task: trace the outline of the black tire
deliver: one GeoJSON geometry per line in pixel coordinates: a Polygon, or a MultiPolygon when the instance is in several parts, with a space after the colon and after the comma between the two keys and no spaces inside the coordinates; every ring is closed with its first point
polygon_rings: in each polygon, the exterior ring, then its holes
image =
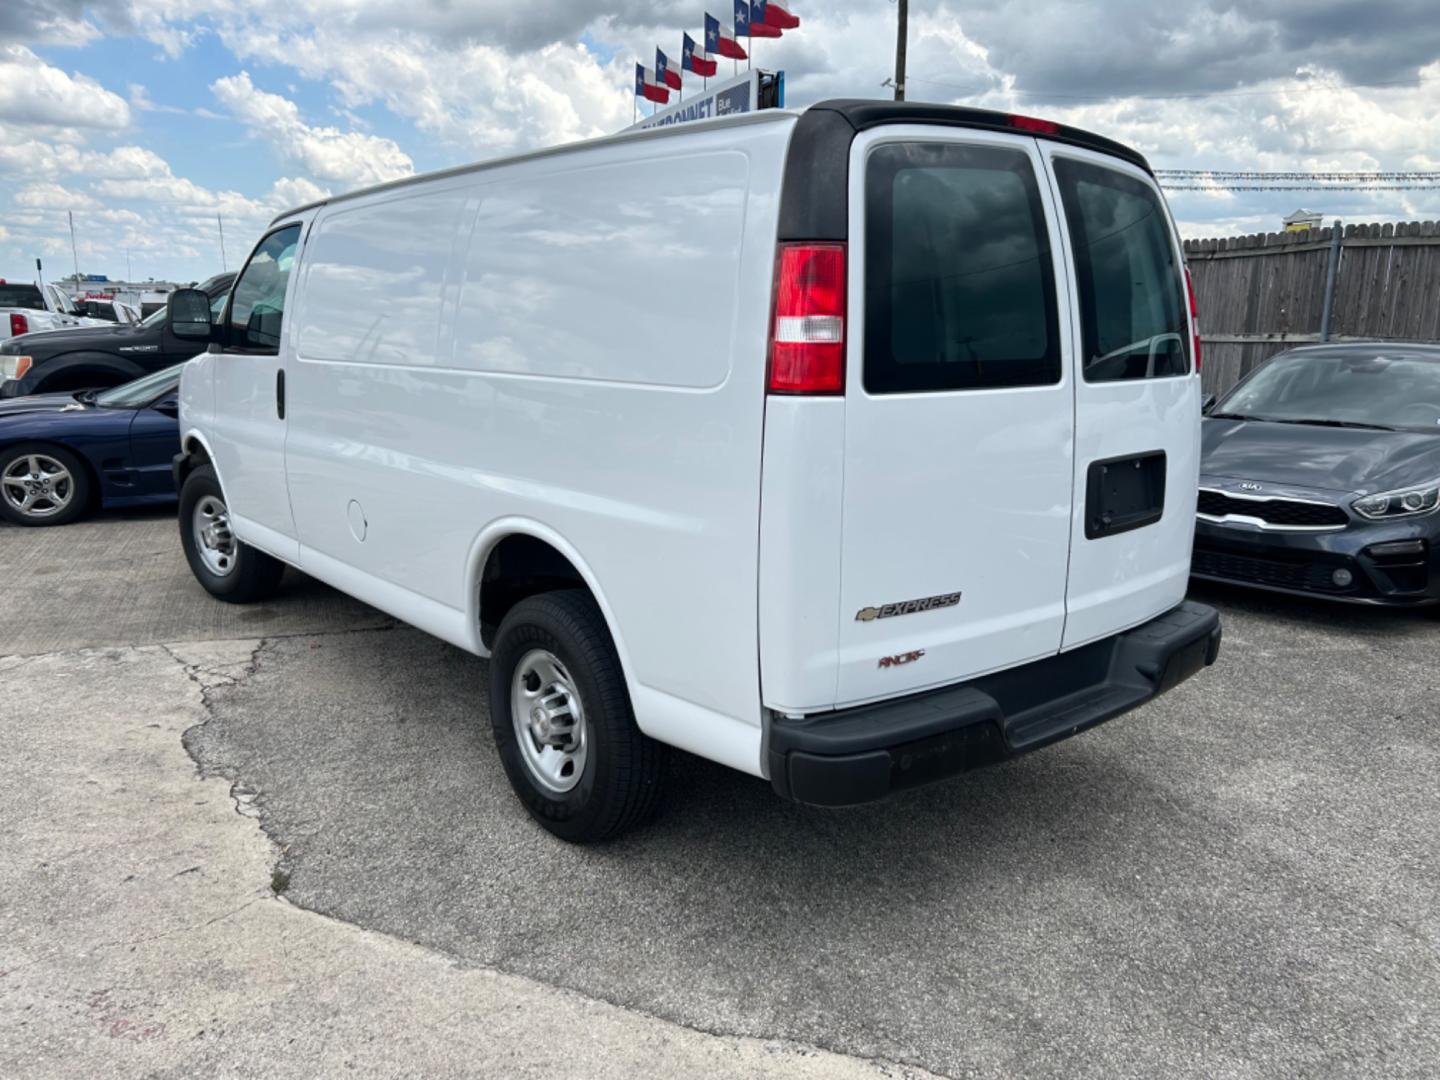
{"type": "Polygon", "coordinates": [[[34,527],[65,525],[75,521],[89,511],[94,492],[89,469],[78,456],[63,447],[42,443],[23,443],[4,448],[0,453],[0,515],[13,524],[34,527]],[[33,480],[28,470],[23,477],[10,475],[13,468],[28,458],[55,463],[65,469],[65,478],[59,482],[55,479],[59,474],[42,469],[40,477],[33,480]],[[20,507],[33,495],[41,496],[28,512],[20,507]],[[43,497],[53,492],[57,497],[64,496],[65,502],[57,508],[55,502],[43,497]],[[15,485],[33,483],[47,484],[45,491],[15,485]]]}
{"type": "Polygon", "coordinates": [[[202,586],[215,598],[229,603],[244,604],[263,600],[275,592],[285,571],[285,563],[236,539],[232,539],[233,548],[223,573],[211,568],[202,553],[194,522],[197,506],[204,502],[211,506],[217,501],[224,510],[224,495],[213,467],[203,464],[188,474],[180,492],[178,517],[182,546],[193,574],[202,586]]]}
{"type": "Polygon", "coordinates": [[[592,596],[584,590],[564,590],[532,596],[515,605],[503,619],[496,635],[490,667],[490,713],[497,748],[511,785],[534,819],[557,837],[577,844],[611,839],[645,821],[659,804],[665,748],[638,729],[615,647],[603,617],[592,596]],[[511,705],[512,681],[522,660],[542,649],[559,660],[579,694],[587,743],[583,768],[572,790],[558,794],[545,788],[534,776],[519,743],[511,705]]]}

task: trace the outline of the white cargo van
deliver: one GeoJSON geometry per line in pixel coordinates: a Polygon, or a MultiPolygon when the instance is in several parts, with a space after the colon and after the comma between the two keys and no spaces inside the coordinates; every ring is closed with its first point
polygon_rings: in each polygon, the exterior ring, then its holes
{"type": "MultiPolygon", "coordinates": [[[[509,778],[532,815],[562,838],[588,841],[620,832],[654,807],[668,744],[767,779],[783,797],[842,806],[1031,750],[1134,708],[1214,661],[1221,636],[1215,611],[1186,601],[1198,472],[1200,385],[1180,244],[1144,158],[1106,139],[1032,118],[921,104],[841,101],[628,134],[388,184],[282,214],[250,255],[208,352],[187,364],[182,383],[181,536],[194,574],[215,597],[243,603],[271,591],[287,563],[474,654],[490,657],[490,721],[509,778]]],[[[170,298],[175,333],[211,336],[206,297],[181,291],[170,298]]]]}

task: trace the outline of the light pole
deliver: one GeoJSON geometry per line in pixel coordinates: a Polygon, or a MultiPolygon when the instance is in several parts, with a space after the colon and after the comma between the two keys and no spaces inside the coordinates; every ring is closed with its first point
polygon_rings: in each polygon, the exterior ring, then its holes
{"type": "Polygon", "coordinates": [[[898,16],[895,73],[894,80],[894,101],[905,101],[906,58],[908,29],[908,0],[898,0],[898,16]]]}

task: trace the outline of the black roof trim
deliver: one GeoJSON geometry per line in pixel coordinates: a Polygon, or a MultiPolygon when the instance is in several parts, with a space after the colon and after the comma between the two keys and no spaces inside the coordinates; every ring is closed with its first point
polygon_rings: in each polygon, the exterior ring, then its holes
{"type": "Polygon", "coordinates": [[[1058,124],[1054,132],[1037,133],[1013,124],[1011,114],[990,110],[923,103],[857,99],[834,99],[818,103],[801,114],[793,134],[786,166],[779,221],[780,241],[844,241],[848,239],[848,174],[850,146],[855,134],[883,124],[932,124],[1031,135],[1080,147],[1123,159],[1153,175],[1150,165],[1141,153],[1113,140],[1076,128],[1058,124]]]}

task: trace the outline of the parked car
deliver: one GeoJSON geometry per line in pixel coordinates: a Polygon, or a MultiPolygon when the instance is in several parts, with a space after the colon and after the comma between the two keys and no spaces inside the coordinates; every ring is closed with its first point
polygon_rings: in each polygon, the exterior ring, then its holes
{"type": "Polygon", "coordinates": [[[100,322],[128,324],[138,323],[140,319],[139,311],[132,305],[115,299],[86,298],[76,303],[77,307],[83,315],[100,322]]]}
{"type": "MultiPolygon", "coordinates": [[[[136,325],[97,323],[92,327],[25,336],[0,343],[0,398],[115,386],[182,361],[197,351],[193,343],[182,341],[170,331],[167,313],[162,309],[136,325]]],[[[235,274],[225,273],[214,276],[199,286],[217,319],[235,274]]]]}
{"type": "Polygon", "coordinates": [[[1221,629],[1214,609],[1186,602],[1199,458],[1200,391],[1179,238],[1145,159],[1110,140],[1039,120],[915,103],[831,102],[800,113],[774,111],[625,135],[386,185],[282,214],[254,249],[213,332],[204,294],[180,290],[169,301],[176,335],[221,347],[191,360],[182,378],[181,539],[198,582],[219,599],[245,603],[270,593],[288,563],[466,650],[490,657],[490,713],[498,750],[517,795],[540,824],[568,840],[599,840],[639,821],[656,803],[665,743],[767,779],[779,794],[812,804],[847,805],[1038,748],[1122,713],[1169,689],[1215,659],[1221,629]]]}
{"type": "Polygon", "coordinates": [[[1198,577],[1274,590],[1373,604],[1412,605],[1440,602],[1440,345],[1375,342],[1301,347],[1279,354],[1261,366],[1210,409],[1203,425],[1203,452],[1193,573],[1198,577]]]}
{"type": "Polygon", "coordinates": [[[0,278],[0,341],[33,332],[83,326],[101,325],[101,320],[88,318],[78,311],[68,296],[57,286],[52,283],[41,285],[25,282],[11,282],[0,278]]]}
{"type": "Polygon", "coordinates": [[[98,506],[109,508],[174,502],[176,494],[170,466],[179,447],[177,390],[181,366],[175,365],[116,388],[25,397],[0,401],[0,516],[17,525],[66,525],[98,506]]]}

